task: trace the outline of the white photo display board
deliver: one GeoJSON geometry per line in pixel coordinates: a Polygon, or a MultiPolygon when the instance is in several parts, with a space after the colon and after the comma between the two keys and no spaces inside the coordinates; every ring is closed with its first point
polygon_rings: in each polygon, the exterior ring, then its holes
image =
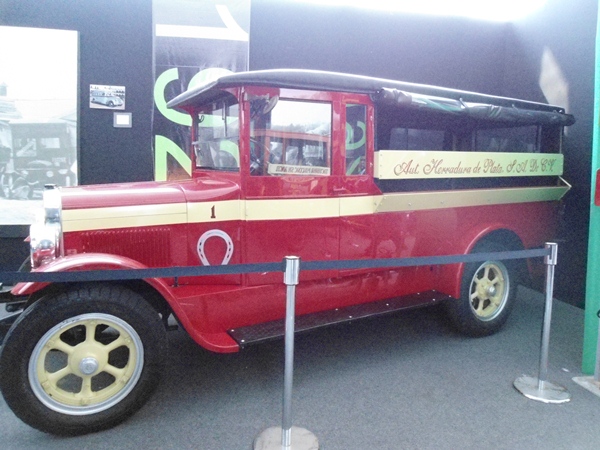
{"type": "Polygon", "coordinates": [[[77,143],[78,31],[0,26],[0,225],[24,225],[33,223],[35,211],[39,209],[43,187],[47,184],[70,186],[77,184],[77,143]]]}

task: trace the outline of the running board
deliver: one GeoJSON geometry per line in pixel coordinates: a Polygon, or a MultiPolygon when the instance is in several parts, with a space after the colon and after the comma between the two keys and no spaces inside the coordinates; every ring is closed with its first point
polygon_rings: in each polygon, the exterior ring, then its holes
{"type": "MultiPolygon", "coordinates": [[[[295,329],[296,333],[308,331],[330,325],[343,323],[365,318],[380,316],[402,310],[437,303],[453,297],[434,291],[428,291],[421,293],[413,294],[392,299],[378,301],[298,316],[295,319],[295,329]]],[[[285,318],[274,321],[229,330],[228,333],[242,348],[249,345],[274,340],[285,335],[285,318]]]]}

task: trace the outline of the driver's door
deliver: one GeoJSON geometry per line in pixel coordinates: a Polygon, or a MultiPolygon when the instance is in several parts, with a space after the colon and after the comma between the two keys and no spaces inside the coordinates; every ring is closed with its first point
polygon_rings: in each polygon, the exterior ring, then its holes
{"type": "MultiPolygon", "coordinates": [[[[332,147],[334,132],[332,124],[333,104],[326,94],[315,100],[318,95],[296,94],[294,98],[288,98],[283,94],[266,107],[258,107],[250,101],[246,111],[251,115],[249,123],[249,156],[245,169],[245,222],[244,241],[246,262],[279,262],[286,256],[298,256],[304,261],[337,260],[339,255],[339,202],[332,194],[332,147]]],[[[248,274],[248,284],[282,283],[281,273],[248,274]]],[[[329,278],[337,275],[337,271],[301,271],[300,280],[329,278]]]]}

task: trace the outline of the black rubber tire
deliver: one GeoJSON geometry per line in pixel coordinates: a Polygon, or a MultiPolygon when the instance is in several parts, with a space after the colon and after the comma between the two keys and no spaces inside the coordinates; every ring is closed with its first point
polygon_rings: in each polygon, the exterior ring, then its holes
{"type": "MultiPolygon", "coordinates": [[[[483,262],[466,263],[461,284],[461,297],[457,300],[450,300],[445,303],[447,315],[453,327],[462,334],[475,337],[486,336],[496,333],[503,327],[510,314],[515,302],[517,287],[520,281],[519,267],[516,260],[505,260],[501,261],[490,260],[483,262]],[[481,289],[485,292],[480,295],[477,289],[481,289]],[[495,295],[489,295],[490,289],[495,295]],[[487,278],[483,276],[487,271],[487,278]]],[[[508,251],[503,246],[494,242],[484,242],[475,247],[471,253],[482,253],[508,251]]]]}
{"type": "MultiPolygon", "coordinates": [[[[19,418],[29,425],[44,432],[59,435],[79,435],[110,428],[122,422],[142,407],[158,385],[164,364],[167,346],[166,332],[159,315],[140,295],[120,286],[104,284],[94,284],[80,287],[66,292],[43,298],[29,307],[15,322],[6,336],[0,357],[0,389],[8,405],[19,418]],[[107,343],[98,337],[107,330],[112,331],[113,340],[119,339],[117,350],[126,362],[125,369],[116,367],[113,362],[115,350],[107,350],[104,355],[111,359],[95,373],[89,376],[89,397],[95,410],[85,410],[87,403],[69,404],[73,397],[61,404],[61,394],[77,395],[60,386],[71,374],[54,382],[50,390],[42,386],[41,378],[49,379],[53,371],[33,365],[33,361],[46,361],[46,357],[61,355],[61,350],[51,350],[57,341],[68,350],[63,353],[62,359],[69,358],[65,368],[75,374],[71,367],[83,367],[80,359],[66,355],[79,344],[94,345],[100,348],[107,343]],[[97,392],[108,392],[107,399],[94,405],[96,392],[92,388],[92,379],[98,375],[115,379],[104,383],[110,385],[112,390],[97,392]],[[88,328],[94,330],[94,340],[88,341],[70,342],[68,338],[75,340],[78,331],[88,333],[88,328]],[[118,370],[129,370],[130,365],[136,375],[117,379],[105,373],[118,370]],[[78,329],[67,322],[78,318],[81,322],[78,329]],[[116,328],[105,328],[106,324],[113,324],[116,328]],[[121,338],[129,338],[125,344],[121,344],[121,338]],[[43,348],[42,342],[50,344],[43,348]],[[142,354],[142,358],[131,357],[142,354]]],[[[80,395],[84,393],[85,375],[81,375],[80,395]]]]}

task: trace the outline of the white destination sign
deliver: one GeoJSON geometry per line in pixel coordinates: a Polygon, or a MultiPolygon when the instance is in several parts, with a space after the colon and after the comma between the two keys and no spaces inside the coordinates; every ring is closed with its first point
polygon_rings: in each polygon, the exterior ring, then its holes
{"type": "Polygon", "coordinates": [[[326,176],[330,174],[330,170],[328,167],[312,166],[295,165],[281,164],[277,164],[269,163],[268,168],[268,173],[271,175],[289,175],[318,176],[326,176]]]}

